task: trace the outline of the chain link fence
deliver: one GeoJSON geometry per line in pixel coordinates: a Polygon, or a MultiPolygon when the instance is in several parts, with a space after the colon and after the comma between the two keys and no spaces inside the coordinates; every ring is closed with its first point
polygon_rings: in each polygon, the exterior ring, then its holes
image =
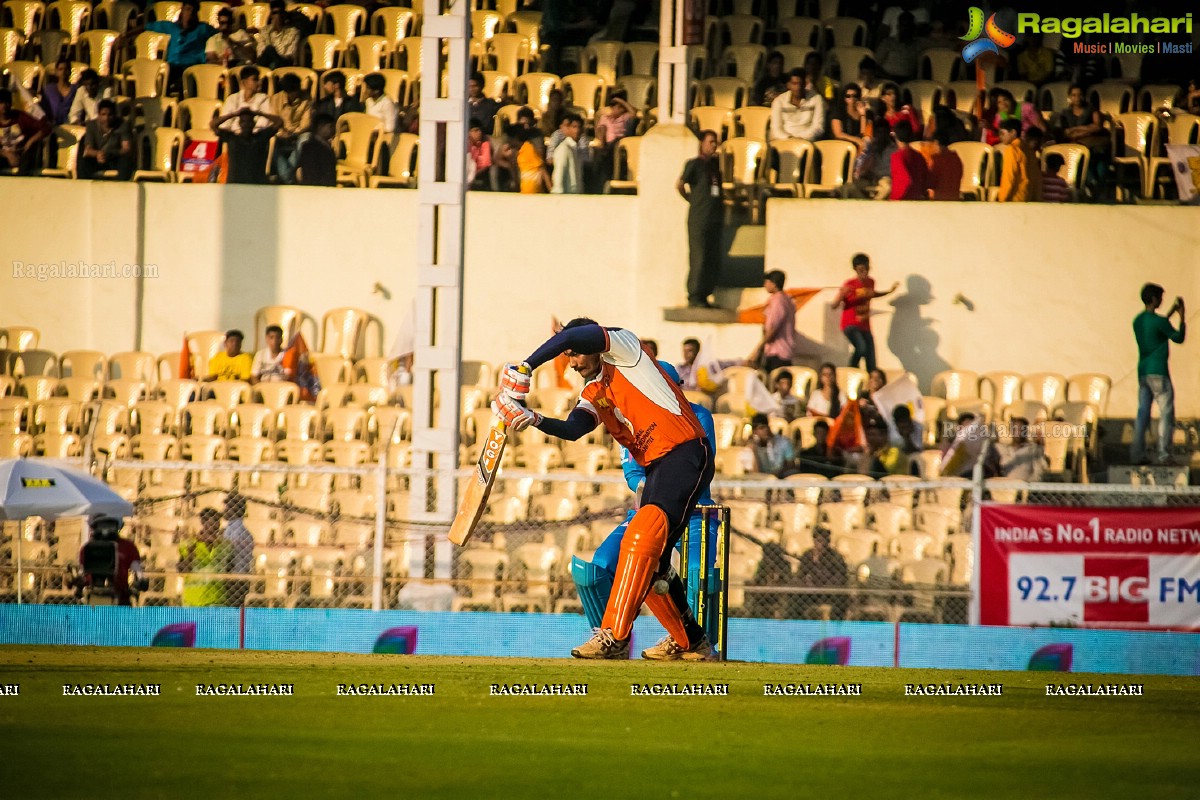
{"type": "MultiPolygon", "coordinates": [[[[142,605],[222,605],[231,606],[582,612],[569,572],[572,556],[587,559],[625,518],[633,499],[618,469],[609,467],[589,472],[502,470],[482,521],[467,548],[452,548],[444,541],[448,523],[411,506],[417,480],[435,489],[431,471],[363,464],[358,466],[114,461],[104,469],[104,479],[136,506],[121,535],[136,544],[149,586],[134,601],[142,605]]],[[[786,478],[719,479],[712,484],[715,499],[730,508],[730,616],[785,619],[838,619],[966,623],[973,559],[971,532],[974,506],[979,500],[1069,507],[1194,505],[1200,503],[1200,489],[1171,486],[1088,485],[892,476],[878,481],[851,474],[827,480],[803,474],[786,478]]],[[[86,518],[5,522],[0,537],[0,602],[80,603],[67,575],[89,534],[86,518]]],[[[437,493],[428,491],[425,509],[433,509],[437,493]]],[[[465,469],[449,476],[461,482],[470,479],[465,469]]]]}

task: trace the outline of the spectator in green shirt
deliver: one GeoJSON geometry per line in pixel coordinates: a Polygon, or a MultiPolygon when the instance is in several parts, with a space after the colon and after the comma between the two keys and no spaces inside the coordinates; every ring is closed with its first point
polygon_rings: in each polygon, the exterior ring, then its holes
{"type": "Polygon", "coordinates": [[[1169,342],[1183,344],[1186,332],[1185,308],[1183,298],[1178,297],[1164,317],[1156,312],[1163,302],[1164,288],[1149,282],[1141,289],[1141,298],[1145,309],[1134,318],[1133,327],[1139,353],[1138,367],[1139,401],[1131,452],[1132,461],[1136,464],[1146,463],[1145,436],[1150,423],[1151,403],[1157,404],[1160,416],[1158,429],[1157,460],[1160,464],[1169,463],[1169,452],[1174,430],[1174,392],[1168,368],[1169,342]],[[1169,320],[1177,312],[1179,316],[1179,328],[1174,328],[1169,320]]]}
{"type": "Polygon", "coordinates": [[[220,577],[229,571],[232,553],[229,544],[221,536],[221,514],[215,509],[208,508],[200,513],[201,529],[195,538],[180,547],[179,571],[187,573],[184,584],[183,605],[191,607],[218,606],[225,604],[225,583],[220,577]]]}

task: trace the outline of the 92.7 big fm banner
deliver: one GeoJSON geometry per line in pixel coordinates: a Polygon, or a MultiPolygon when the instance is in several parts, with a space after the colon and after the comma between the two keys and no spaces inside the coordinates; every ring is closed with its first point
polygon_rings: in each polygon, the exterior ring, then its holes
{"type": "Polygon", "coordinates": [[[980,511],[975,620],[984,625],[1057,626],[1200,631],[1200,508],[1071,508],[983,503],[980,511]]]}

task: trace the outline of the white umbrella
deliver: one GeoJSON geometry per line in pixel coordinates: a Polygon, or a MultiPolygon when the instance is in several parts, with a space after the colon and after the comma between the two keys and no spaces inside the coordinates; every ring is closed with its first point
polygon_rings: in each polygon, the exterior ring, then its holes
{"type": "Polygon", "coordinates": [[[97,515],[127,517],[133,514],[133,506],[113,491],[103,482],[85,473],[54,466],[40,459],[17,458],[0,461],[0,520],[21,519],[34,516],[50,519],[62,516],[97,515]]]}

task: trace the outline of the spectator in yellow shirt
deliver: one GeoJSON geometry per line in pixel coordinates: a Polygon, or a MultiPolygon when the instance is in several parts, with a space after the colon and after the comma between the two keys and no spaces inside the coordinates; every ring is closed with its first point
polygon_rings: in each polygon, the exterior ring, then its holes
{"type": "Polygon", "coordinates": [[[1021,121],[1017,119],[1008,119],[1001,122],[1000,129],[1001,144],[1007,145],[1002,156],[1001,180],[998,198],[999,202],[1039,202],[1041,198],[1041,173],[1038,152],[1042,140],[1041,131],[1031,127],[1022,138],[1021,121]]]}
{"type": "Polygon", "coordinates": [[[251,376],[253,361],[250,354],[242,352],[241,348],[244,336],[240,330],[232,329],[226,332],[224,343],[224,351],[209,359],[208,374],[203,381],[225,381],[232,380],[249,381],[251,376]]]}

